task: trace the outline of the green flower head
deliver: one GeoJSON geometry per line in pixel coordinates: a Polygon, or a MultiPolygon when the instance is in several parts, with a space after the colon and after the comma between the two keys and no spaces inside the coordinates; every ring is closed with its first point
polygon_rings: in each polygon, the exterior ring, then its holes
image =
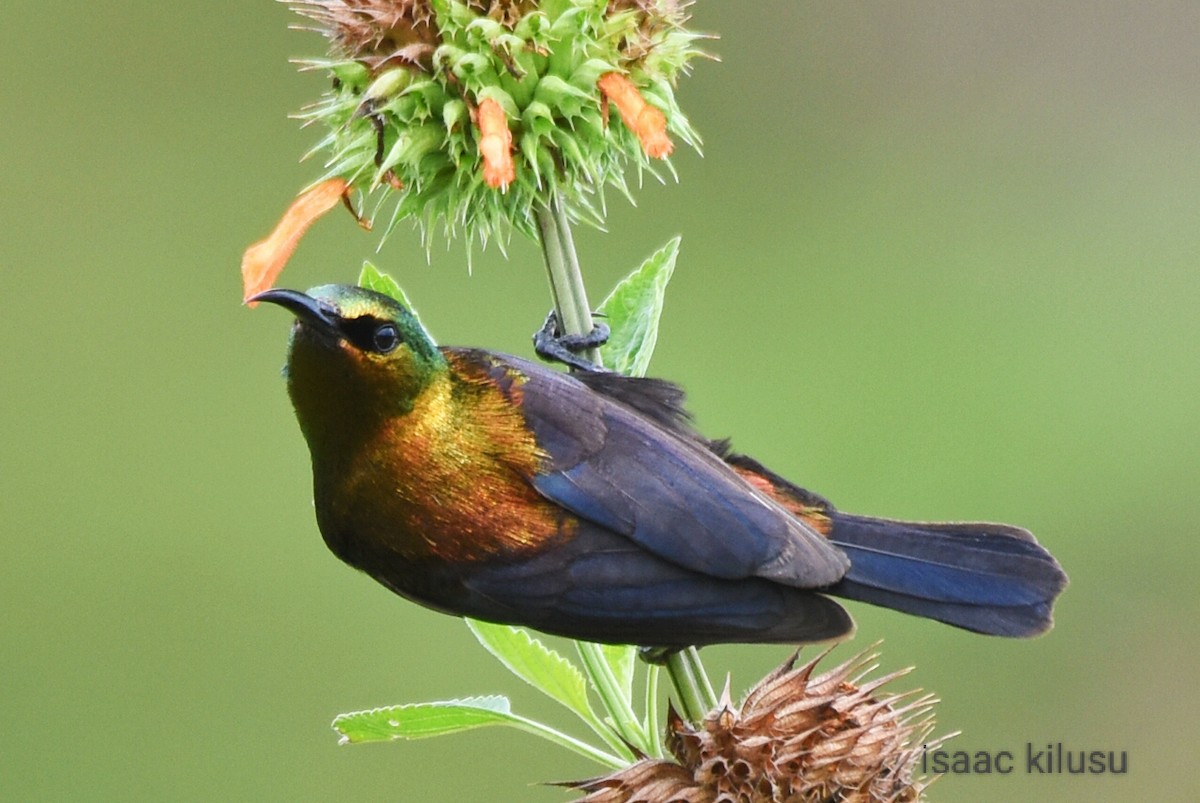
{"type": "Polygon", "coordinates": [[[696,44],[704,36],[686,30],[685,4],[676,0],[466,0],[287,0],[331,40],[330,58],[302,62],[305,68],[329,71],[333,88],[300,115],[308,123],[320,123],[329,130],[313,152],[328,152],[326,179],[340,178],[351,188],[378,199],[367,217],[385,219],[387,232],[403,219],[415,219],[425,235],[440,222],[449,238],[461,233],[482,243],[496,238],[503,246],[513,228],[535,237],[535,206],[555,192],[574,219],[599,223],[609,184],[627,195],[626,168],[654,171],[654,160],[669,157],[673,136],[696,148],[699,139],[676,103],[673,85],[700,51],[696,44]]]}

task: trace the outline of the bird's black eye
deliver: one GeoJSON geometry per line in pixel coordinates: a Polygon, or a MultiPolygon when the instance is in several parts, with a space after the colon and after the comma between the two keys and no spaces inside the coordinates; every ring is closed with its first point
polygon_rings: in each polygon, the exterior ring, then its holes
{"type": "Polygon", "coordinates": [[[396,350],[403,342],[403,337],[396,322],[369,315],[363,315],[356,317],[342,319],[339,326],[340,334],[355,347],[364,352],[387,355],[396,350]]]}
{"type": "Polygon", "coordinates": [[[399,346],[401,339],[396,327],[392,324],[388,323],[382,325],[375,329],[373,336],[373,344],[376,351],[382,354],[386,354],[392,352],[399,346]]]}

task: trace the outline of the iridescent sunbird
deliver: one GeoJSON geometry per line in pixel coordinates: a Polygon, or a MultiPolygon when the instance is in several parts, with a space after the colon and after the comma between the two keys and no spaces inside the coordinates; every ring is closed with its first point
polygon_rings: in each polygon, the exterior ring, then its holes
{"type": "Polygon", "coordinates": [[[256,296],[295,314],[286,369],[288,390],[311,454],[317,524],[331,552],[402,596],[436,610],[586,640],[668,648],[730,642],[816,642],[850,634],[854,621],[831,596],[870,603],[986,634],[1031,637],[1051,627],[1053,602],[1067,582],[1059,563],[1026,530],[1002,524],[901,522],[842,513],[827,501],[695,431],[678,387],[662,380],[632,378],[597,371],[569,374],[513,356],[472,348],[438,347],[409,310],[391,298],[355,286],[327,285],[303,293],[276,288],[256,296]]]}

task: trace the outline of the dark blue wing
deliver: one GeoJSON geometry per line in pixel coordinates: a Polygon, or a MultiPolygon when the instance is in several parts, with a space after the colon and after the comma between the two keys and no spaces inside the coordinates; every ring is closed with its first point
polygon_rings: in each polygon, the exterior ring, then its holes
{"type": "Polygon", "coordinates": [[[503,357],[506,367],[526,377],[519,390],[526,422],[551,460],[545,471],[531,479],[537,491],[583,519],[623,536],[667,562],[716,578],[733,579],[760,577],[800,589],[831,585],[844,575],[850,563],[839,550],[737,475],[700,440],[689,436],[684,427],[670,427],[612,396],[596,392],[572,377],[517,358],[503,357]]]}
{"type": "Polygon", "coordinates": [[[498,622],[522,624],[546,632],[585,640],[662,647],[738,642],[802,644],[841,638],[853,631],[853,621],[838,603],[820,594],[756,578],[729,581],[697,573],[655,556],[634,542],[603,527],[583,522],[575,537],[551,550],[512,563],[472,567],[462,586],[467,594],[455,594],[456,611],[498,622]]]}

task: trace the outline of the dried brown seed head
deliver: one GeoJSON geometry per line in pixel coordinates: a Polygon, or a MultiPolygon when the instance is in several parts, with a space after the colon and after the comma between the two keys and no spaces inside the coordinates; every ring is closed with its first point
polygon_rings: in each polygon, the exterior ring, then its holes
{"type": "Polygon", "coordinates": [[[676,760],[645,760],[607,776],[578,784],[586,793],[584,803],[728,801],[740,803],[827,803],[832,800],[847,803],[907,803],[918,800],[926,784],[912,774],[932,725],[933,697],[879,692],[882,686],[907,673],[907,669],[864,683],[875,655],[861,654],[826,673],[812,674],[821,656],[797,668],[794,656],[753,687],[737,708],[724,701],[696,728],[687,723],[672,709],[668,715],[667,746],[676,760]]]}

